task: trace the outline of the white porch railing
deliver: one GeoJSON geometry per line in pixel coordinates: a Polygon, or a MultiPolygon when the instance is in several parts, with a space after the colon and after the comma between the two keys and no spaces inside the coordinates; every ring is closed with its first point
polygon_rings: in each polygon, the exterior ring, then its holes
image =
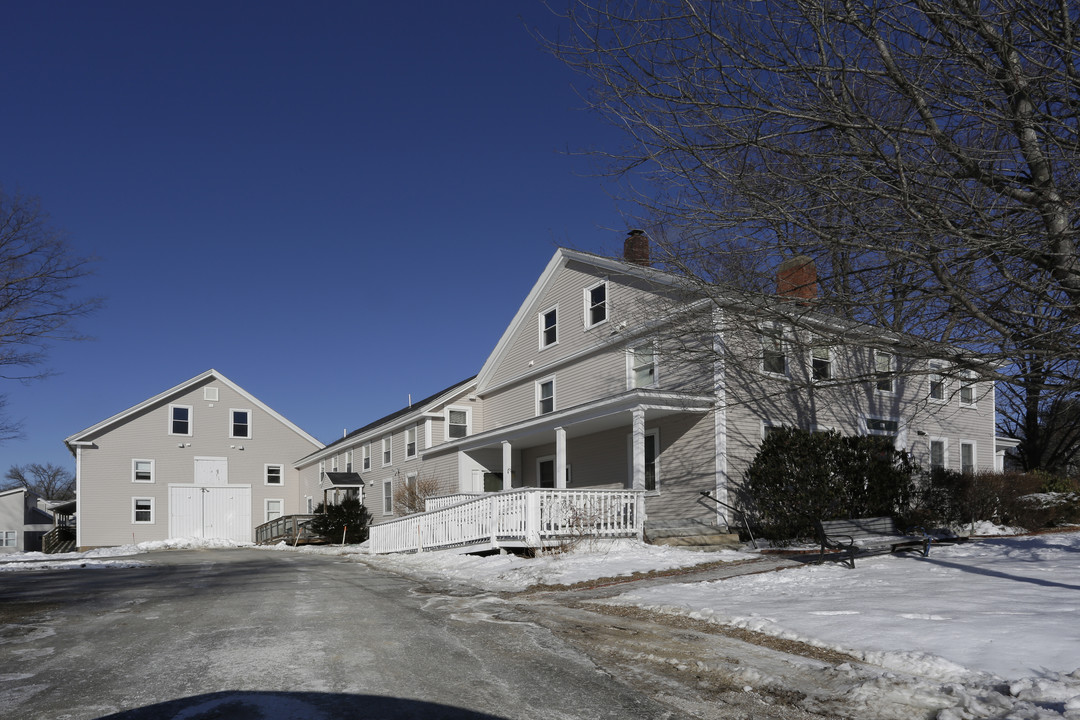
{"type": "Polygon", "coordinates": [[[580,490],[520,488],[463,500],[452,506],[413,515],[372,526],[369,533],[370,551],[377,554],[429,550],[467,546],[500,547],[543,547],[578,538],[642,537],[644,516],[643,492],[635,490],[580,490]]]}
{"type": "Polygon", "coordinates": [[[442,509],[449,506],[457,504],[463,501],[481,497],[484,493],[472,492],[470,493],[459,493],[450,495],[434,496],[425,499],[425,511],[430,511],[442,509]]]}

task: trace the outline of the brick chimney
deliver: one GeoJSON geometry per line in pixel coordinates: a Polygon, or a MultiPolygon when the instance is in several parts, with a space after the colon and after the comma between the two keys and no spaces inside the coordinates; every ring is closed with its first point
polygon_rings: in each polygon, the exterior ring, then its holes
{"type": "Polygon", "coordinates": [[[818,295],[818,288],[816,267],[812,258],[805,255],[799,255],[784,261],[779,266],[776,273],[777,283],[777,292],[778,296],[807,301],[816,299],[818,295]]]}
{"type": "Polygon", "coordinates": [[[647,267],[651,265],[650,252],[650,241],[648,235],[642,230],[638,229],[634,229],[629,231],[627,236],[624,241],[624,259],[628,262],[647,267]]]}

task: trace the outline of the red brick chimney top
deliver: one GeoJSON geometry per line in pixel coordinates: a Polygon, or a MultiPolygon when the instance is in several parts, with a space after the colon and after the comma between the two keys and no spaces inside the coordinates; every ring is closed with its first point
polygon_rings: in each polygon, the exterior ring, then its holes
{"type": "Polygon", "coordinates": [[[644,266],[651,266],[650,249],[650,241],[648,235],[643,231],[639,229],[634,229],[629,231],[627,236],[624,241],[624,259],[628,262],[644,266]]]}
{"type": "Polygon", "coordinates": [[[777,270],[777,294],[784,297],[802,300],[812,300],[818,297],[817,271],[813,259],[804,255],[800,255],[781,262],[777,270]]]}

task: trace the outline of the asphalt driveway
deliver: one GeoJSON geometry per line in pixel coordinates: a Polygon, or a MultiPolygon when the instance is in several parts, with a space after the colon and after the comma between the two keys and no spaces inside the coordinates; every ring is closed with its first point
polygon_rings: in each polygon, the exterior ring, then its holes
{"type": "Polygon", "coordinates": [[[346,558],[240,549],[166,552],[135,556],[145,567],[21,572],[0,575],[0,708],[4,717],[63,719],[100,718],[202,720],[213,718],[318,720],[324,718],[677,718],[681,715],[595,666],[588,658],[538,624],[503,619],[485,609],[509,599],[457,597],[433,591],[410,579],[377,571],[346,558]]]}

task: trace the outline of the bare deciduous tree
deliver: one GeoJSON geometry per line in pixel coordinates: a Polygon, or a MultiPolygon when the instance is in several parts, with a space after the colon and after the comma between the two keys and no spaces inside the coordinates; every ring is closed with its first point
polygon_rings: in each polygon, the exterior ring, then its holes
{"type": "Polygon", "coordinates": [[[742,287],[764,287],[777,264],[794,255],[810,256],[818,268],[817,313],[904,333],[908,355],[934,357],[951,345],[950,361],[1039,396],[1065,396],[1080,390],[1080,252],[1077,248],[1080,174],[1080,5],[1059,0],[741,0],[719,3],[702,0],[580,0],[571,4],[568,36],[548,42],[554,53],[592,81],[587,101],[626,131],[626,146],[604,153],[612,172],[647,184],[636,197],[645,219],[661,229],[657,259],[706,296],[726,293],[731,268],[738,268],[742,287]]]}
{"type": "MultiPolygon", "coordinates": [[[[36,199],[6,193],[0,188],[0,378],[26,381],[43,377],[49,373],[43,367],[46,348],[51,341],[79,339],[72,322],[99,307],[98,299],[73,298],[72,294],[78,282],[89,274],[89,261],[73,254],[62,233],[48,224],[48,218],[36,199]]],[[[6,421],[0,424],[0,441],[17,436],[17,423],[6,421]]]]}
{"type": "Polygon", "coordinates": [[[10,489],[20,487],[28,489],[46,499],[55,500],[67,500],[75,498],[75,477],[68,469],[49,463],[44,464],[33,463],[23,466],[15,465],[10,468],[6,474],[6,480],[0,485],[0,489],[10,489]]]}
{"type": "Polygon", "coordinates": [[[393,492],[393,504],[397,515],[407,515],[426,511],[426,498],[439,494],[440,486],[436,477],[432,475],[424,475],[404,478],[393,492]]]}

